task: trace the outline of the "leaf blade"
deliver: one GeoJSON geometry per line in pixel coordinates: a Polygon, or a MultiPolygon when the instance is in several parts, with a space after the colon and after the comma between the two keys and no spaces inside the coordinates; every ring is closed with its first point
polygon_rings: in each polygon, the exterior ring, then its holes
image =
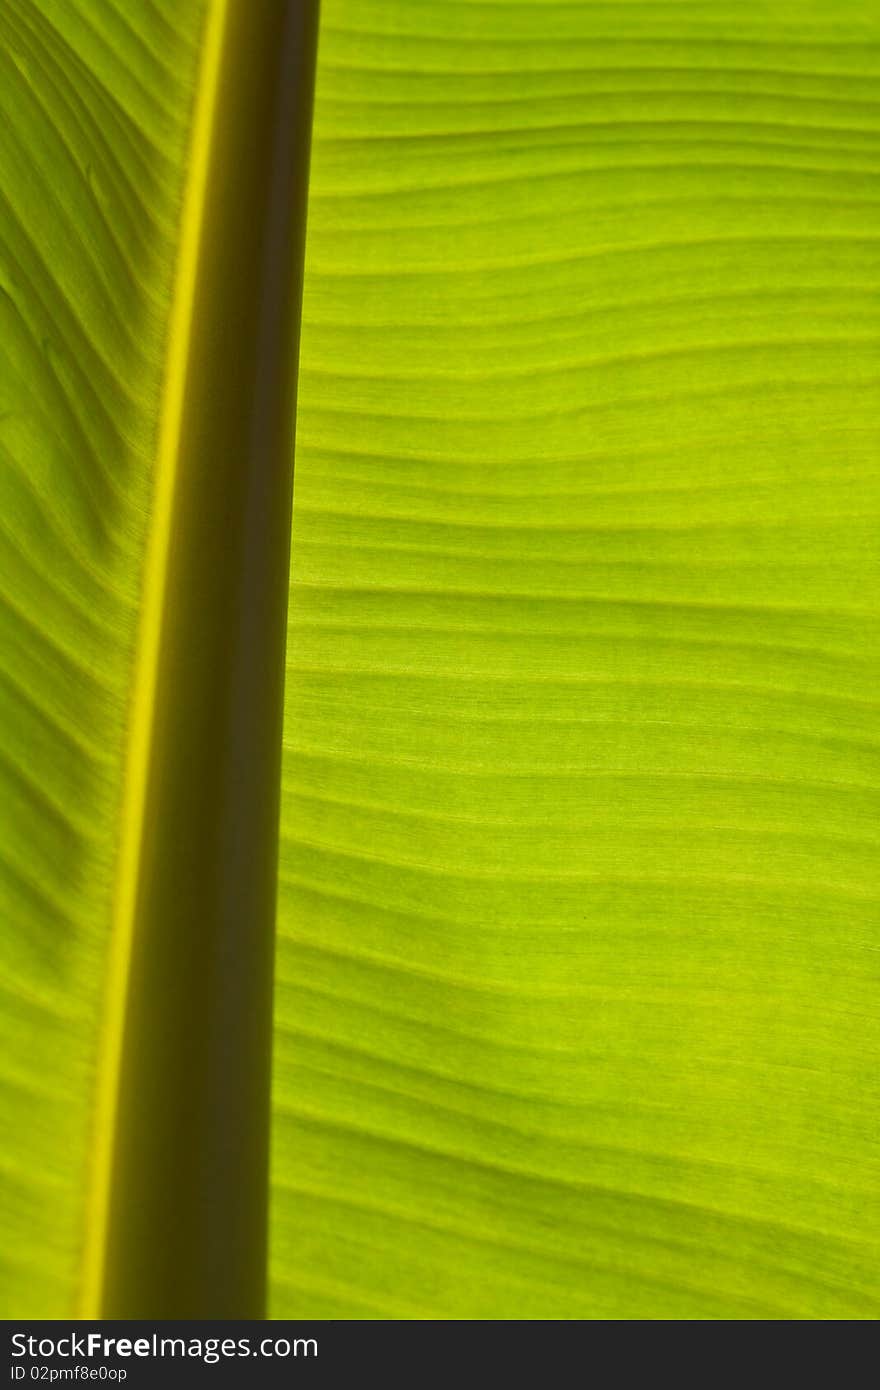
{"type": "Polygon", "coordinates": [[[324,5],[305,290],[282,804],[273,1176],[273,1311],[276,1316],[460,1318],[858,1318],[876,1316],[875,1003],[869,952],[876,846],[876,316],[855,285],[878,283],[870,173],[861,160],[877,130],[869,89],[877,29],[860,6],[741,7],[335,4],[324,5]]]}
{"type": "Polygon", "coordinates": [[[130,675],[135,643],[153,425],[162,376],[164,315],[173,268],[173,240],[193,54],[191,25],[182,13],[147,7],[125,20],[113,6],[104,7],[96,27],[77,5],[12,3],[4,8],[4,206],[0,224],[4,255],[4,609],[4,768],[4,1127],[16,1178],[3,1187],[3,1304],[8,1316],[72,1315],[80,1282],[94,1094],[130,675]],[[152,90],[138,82],[144,44],[154,46],[152,90]]]}

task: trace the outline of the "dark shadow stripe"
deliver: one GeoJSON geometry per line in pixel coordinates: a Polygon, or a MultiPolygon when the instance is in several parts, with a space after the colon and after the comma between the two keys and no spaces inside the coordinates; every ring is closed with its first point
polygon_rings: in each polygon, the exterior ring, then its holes
{"type": "Polygon", "coordinates": [[[262,1317],[265,1305],[272,984],[285,633],[288,587],[294,415],[309,148],[317,32],[317,0],[230,0],[206,190],[204,247],[200,253],[158,673],[155,724],[122,1063],[103,1311],[112,1318],[262,1317]]]}

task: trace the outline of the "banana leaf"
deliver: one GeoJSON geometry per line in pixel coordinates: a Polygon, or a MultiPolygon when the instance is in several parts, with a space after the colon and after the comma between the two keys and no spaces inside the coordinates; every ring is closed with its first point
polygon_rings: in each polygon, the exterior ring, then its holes
{"type": "Polygon", "coordinates": [[[875,1319],[880,1311],[877,923],[878,773],[878,225],[880,10],[862,0],[688,4],[653,0],[322,0],[313,122],[308,76],[257,82],[270,9],[236,0],[8,0],[0,13],[2,571],[0,761],[2,807],[0,1303],[7,1316],[244,1314],[335,1319],[875,1319]],[[285,268],[260,279],[271,137],[298,139],[285,268]],[[254,522],[249,425],[267,417],[277,490],[254,522]],[[262,357],[253,306],[285,282],[284,321],[262,357]],[[297,389],[305,140],[312,126],[297,389]],[[194,1211],[169,1241],[156,1213],[194,1211]],[[170,1306],[154,1292],[180,1266],[170,1306]],[[275,907],[274,1006],[267,990],[275,907]]]}

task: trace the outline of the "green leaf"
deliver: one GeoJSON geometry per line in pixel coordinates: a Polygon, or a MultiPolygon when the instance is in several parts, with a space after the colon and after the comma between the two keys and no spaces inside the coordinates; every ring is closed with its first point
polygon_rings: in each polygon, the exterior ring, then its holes
{"type": "Polygon", "coordinates": [[[0,159],[3,173],[0,200],[0,438],[2,442],[0,676],[2,855],[0,1132],[4,1134],[0,1230],[4,1316],[69,1316],[82,1290],[87,1211],[96,1153],[96,1075],[106,1044],[106,981],[132,677],[153,466],[201,9],[199,4],[10,0],[0,8],[0,159]]]}
{"type": "Polygon", "coordinates": [[[273,1315],[336,1318],[850,1319],[878,1316],[876,876],[877,872],[878,12],[865,4],[478,3],[324,0],[313,149],[300,388],[283,789],[274,1111],[273,1315]]]}
{"type": "MultiPolygon", "coordinates": [[[[60,824],[88,827],[101,894],[83,916],[90,931],[59,985],[65,1007],[79,1011],[70,1033],[49,1040],[49,1056],[67,1048],[79,1069],[62,1087],[77,1099],[74,1157],[61,1148],[67,1186],[57,1196],[66,1264],[52,1298],[87,1317],[260,1317],[264,1311],[273,942],[284,634],[289,569],[292,432],[316,8],[313,2],[255,6],[248,0],[187,4],[178,19],[191,45],[176,63],[179,140],[168,162],[178,196],[161,243],[156,227],[145,241],[165,251],[169,274],[120,260],[118,281],[98,262],[95,293],[79,305],[76,325],[85,341],[108,342],[107,358],[123,368],[112,334],[140,343],[143,317],[155,331],[143,413],[104,442],[130,448],[141,473],[117,481],[126,510],[119,519],[102,497],[95,502],[95,527],[118,527],[125,542],[104,580],[133,633],[99,630],[115,684],[102,704],[99,679],[73,712],[73,734],[113,748],[113,762],[90,823],[88,801],[57,798],[60,824]]],[[[96,141],[68,171],[71,230],[86,237],[90,221],[118,237],[112,202],[96,209],[91,178],[109,128],[97,118],[116,90],[87,92],[96,141]]],[[[39,0],[23,0],[24,22],[47,27],[44,45],[36,45],[36,99],[52,102],[50,60],[66,32],[43,18],[39,0]]],[[[26,379],[40,395],[43,435],[64,437],[65,417],[85,402],[48,401],[56,380],[52,369],[26,379]]],[[[150,39],[127,31],[123,13],[96,1],[83,12],[118,24],[133,46],[132,71],[155,85],[134,41],[150,39]]],[[[75,496],[89,463],[99,477],[102,460],[96,445],[65,461],[64,483],[75,496]]],[[[73,242],[69,281],[88,286],[95,248],[73,242]]],[[[14,978],[15,998],[44,990],[45,967],[37,961],[14,978]]],[[[37,248],[53,236],[32,197],[24,222],[37,248]]],[[[67,135],[67,117],[44,136],[49,160],[67,135]]],[[[49,307],[63,302],[66,283],[48,281],[49,307]]],[[[29,887],[39,881],[38,856],[25,852],[29,887]]],[[[75,846],[69,858],[84,877],[93,865],[75,846]]],[[[111,142],[119,179],[135,173],[111,142]]],[[[44,1162],[53,1173],[46,1135],[36,1136],[44,1162]]],[[[31,926],[27,920],[11,934],[14,951],[31,926]]],[[[106,414],[114,402],[98,395],[94,406],[106,414]]],[[[36,640],[43,633],[35,610],[29,613],[36,640]]],[[[15,1048],[27,1058],[27,1036],[17,1035],[15,1048]]],[[[20,186],[30,192],[24,159],[20,186]]],[[[15,765],[26,766],[22,739],[15,765]]],[[[25,447],[20,472],[32,464],[25,447]]]]}
{"type": "Polygon", "coordinates": [[[0,1134],[0,1308],[6,1317],[260,1315],[263,1305],[269,1029],[274,1029],[269,1304],[271,1317],[474,1319],[872,1319],[880,1313],[877,1108],[878,247],[880,15],[862,0],[718,0],[323,0],[308,217],[283,744],[280,723],[291,443],[313,4],[223,0],[8,0],[0,9],[0,1134]],[[278,928],[274,1019],[267,996],[276,887],[278,928]]]}

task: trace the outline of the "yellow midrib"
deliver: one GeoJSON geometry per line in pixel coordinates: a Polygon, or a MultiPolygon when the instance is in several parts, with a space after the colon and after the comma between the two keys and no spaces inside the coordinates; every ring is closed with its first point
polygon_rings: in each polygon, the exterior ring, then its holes
{"type": "Polygon", "coordinates": [[[165,619],[167,574],[179,470],[181,425],[190,357],[198,261],[205,229],[204,220],[205,194],[216,114],[221,61],[231,0],[207,0],[185,187],[159,415],[152,513],[146,552],[125,761],[101,1040],[99,1044],[91,1156],[77,1316],[89,1320],[102,1315],[109,1212],[113,1178],[117,1111],[125,1021],[131,983],[131,965],[141,866],[141,853],[153,743],[160,650],[165,619]]]}

